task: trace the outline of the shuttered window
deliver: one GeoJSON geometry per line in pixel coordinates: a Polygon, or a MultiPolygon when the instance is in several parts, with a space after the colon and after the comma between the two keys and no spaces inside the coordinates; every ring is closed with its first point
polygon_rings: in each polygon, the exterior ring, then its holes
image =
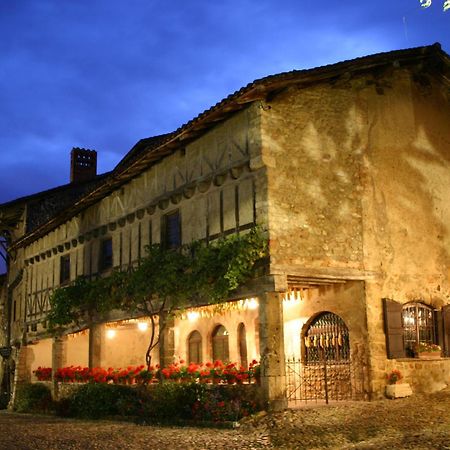
{"type": "Polygon", "coordinates": [[[384,320],[386,340],[387,355],[389,359],[405,357],[404,338],[402,318],[402,305],[390,299],[383,299],[384,320]]]}
{"type": "Polygon", "coordinates": [[[390,299],[383,299],[384,322],[385,328],[387,354],[388,358],[416,357],[416,346],[420,343],[439,344],[443,351],[444,356],[450,357],[450,305],[446,305],[442,309],[437,311],[426,305],[418,302],[403,305],[390,299]]]}
{"type": "Polygon", "coordinates": [[[444,356],[450,357],[450,305],[447,305],[442,308],[441,312],[442,318],[442,331],[441,338],[444,356]]]}

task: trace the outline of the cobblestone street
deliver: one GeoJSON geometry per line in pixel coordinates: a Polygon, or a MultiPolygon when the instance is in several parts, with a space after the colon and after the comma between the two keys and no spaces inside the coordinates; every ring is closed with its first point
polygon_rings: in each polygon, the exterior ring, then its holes
{"type": "Polygon", "coordinates": [[[344,403],[328,406],[316,406],[253,417],[244,422],[236,430],[187,427],[164,427],[142,426],[129,423],[106,421],[80,421],[41,416],[0,412],[0,446],[1,450],[80,449],[236,449],[352,449],[450,449],[450,389],[438,393],[426,396],[418,395],[405,399],[379,401],[368,403],[344,403]]]}

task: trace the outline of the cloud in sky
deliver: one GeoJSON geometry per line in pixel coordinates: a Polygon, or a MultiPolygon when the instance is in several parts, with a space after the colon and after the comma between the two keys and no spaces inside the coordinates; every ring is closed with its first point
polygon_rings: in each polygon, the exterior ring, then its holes
{"type": "Polygon", "coordinates": [[[417,0],[399,0],[393,3],[350,1],[318,2],[314,0],[277,1],[273,0],[224,0],[220,2],[168,0],[130,0],[126,2],[99,0],[22,0],[0,2],[0,145],[2,160],[0,183],[0,202],[66,183],[69,176],[69,152],[73,146],[98,149],[100,171],[110,170],[139,139],[175,129],[224,97],[256,78],[297,68],[307,68],[377,52],[441,42],[445,51],[450,52],[450,13],[443,13],[438,5],[422,11],[417,0]]]}

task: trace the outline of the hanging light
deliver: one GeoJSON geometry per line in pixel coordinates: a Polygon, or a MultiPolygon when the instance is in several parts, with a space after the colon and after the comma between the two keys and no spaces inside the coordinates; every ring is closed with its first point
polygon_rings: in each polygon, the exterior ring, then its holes
{"type": "Polygon", "coordinates": [[[252,310],[253,310],[257,309],[259,305],[258,300],[254,298],[249,298],[247,302],[247,309],[252,310]]]}
{"type": "Polygon", "coordinates": [[[195,321],[199,318],[200,314],[198,311],[188,311],[187,316],[188,320],[191,321],[195,321]]]}
{"type": "Polygon", "coordinates": [[[138,325],[138,329],[142,332],[143,332],[147,331],[148,327],[148,323],[146,322],[138,322],[137,327],[138,325]]]}
{"type": "Polygon", "coordinates": [[[112,329],[108,329],[106,332],[106,337],[109,339],[113,339],[116,335],[116,330],[112,329]]]}

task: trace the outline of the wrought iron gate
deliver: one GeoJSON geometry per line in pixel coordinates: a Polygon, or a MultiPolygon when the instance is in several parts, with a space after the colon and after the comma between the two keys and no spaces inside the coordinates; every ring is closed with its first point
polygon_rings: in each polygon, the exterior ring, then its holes
{"type": "Polygon", "coordinates": [[[356,368],[351,360],[348,328],[340,317],[332,313],[327,312],[321,314],[311,323],[303,337],[302,348],[303,359],[291,358],[286,361],[287,398],[289,402],[323,402],[346,400],[358,400],[364,398],[364,375],[362,367],[356,368]]]}

